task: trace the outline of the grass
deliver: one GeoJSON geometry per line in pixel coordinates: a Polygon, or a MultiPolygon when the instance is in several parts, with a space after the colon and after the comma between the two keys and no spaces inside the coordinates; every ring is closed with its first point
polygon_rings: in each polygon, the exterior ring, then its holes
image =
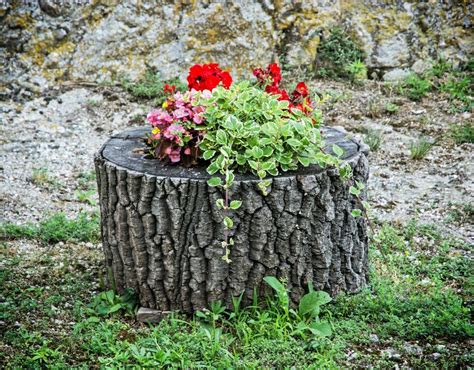
{"type": "Polygon", "coordinates": [[[369,287],[356,295],[344,294],[321,308],[321,319],[331,322],[332,335],[324,337],[298,333],[298,318],[286,309],[279,294],[250,308],[227,309],[217,302],[192,318],[172,314],[156,326],[137,325],[131,316],[130,297],[119,297],[110,292],[99,293],[102,252],[69,243],[61,248],[54,246],[22,254],[7,242],[3,242],[1,264],[2,303],[1,319],[4,323],[4,333],[0,347],[2,367],[34,368],[41,367],[65,368],[74,367],[140,367],[287,368],[358,368],[362,367],[391,368],[402,362],[408,367],[423,368],[462,368],[471,363],[468,341],[474,334],[469,303],[472,299],[472,261],[459,252],[473,250],[468,245],[443,235],[436,227],[411,222],[404,225],[385,224],[379,230],[370,251],[371,267],[369,287]],[[405,350],[407,343],[422,345],[422,354],[410,353],[405,350]],[[398,351],[400,360],[381,355],[390,350],[398,351]]]}
{"type": "Polygon", "coordinates": [[[452,126],[450,130],[451,137],[452,137],[456,144],[461,145],[459,144],[470,143],[474,143],[474,125],[470,123],[465,123],[465,124],[457,126],[452,126]]]}
{"type": "Polygon", "coordinates": [[[364,137],[364,142],[369,146],[370,150],[374,152],[379,150],[380,147],[383,141],[383,135],[381,131],[377,130],[370,129],[364,137]]]}
{"type": "Polygon", "coordinates": [[[432,82],[428,78],[419,76],[415,74],[412,74],[403,81],[398,87],[398,92],[401,94],[406,96],[412,100],[416,101],[420,101],[430,91],[432,87],[432,82]]]}
{"type": "Polygon", "coordinates": [[[158,72],[147,71],[142,78],[135,82],[133,82],[125,78],[121,80],[121,85],[123,89],[130,93],[133,97],[144,99],[155,99],[155,105],[160,106],[166,98],[166,95],[163,90],[165,84],[175,85],[178,91],[185,91],[189,88],[178,78],[167,80],[162,79],[158,72]]]}
{"type": "Polygon", "coordinates": [[[410,144],[410,155],[411,159],[416,160],[420,160],[424,158],[428,153],[434,144],[426,138],[422,138],[416,141],[415,141],[410,144]]]}
{"type": "Polygon", "coordinates": [[[36,239],[46,243],[66,242],[71,241],[97,242],[99,238],[99,220],[98,215],[93,214],[79,213],[77,217],[73,219],[69,219],[62,213],[57,213],[43,220],[36,225],[32,224],[19,225],[12,223],[6,223],[0,224],[0,238],[8,240],[23,238],[32,239],[36,239]]]}
{"type": "Polygon", "coordinates": [[[52,187],[55,188],[59,188],[61,185],[57,179],[50,175],[48,169],[43,167],[38,167],[40,168],[34,168],[32,169],[31,180],[35,185],[46,188],[52,187]]]}

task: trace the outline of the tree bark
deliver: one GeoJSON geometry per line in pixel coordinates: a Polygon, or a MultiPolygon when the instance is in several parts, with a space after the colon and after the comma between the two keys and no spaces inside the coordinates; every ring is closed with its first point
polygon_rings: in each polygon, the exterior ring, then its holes
{"type": "MultiPolygon", "coordinates": [[[[317,290],[326,290],[333,296],[341,291],[356,292],[366,285],[368,277],[368,245],[365,219],[351,217],[351,210],[358,207],[358,202],[349,192],[349,184],[342,182],[334,169],[322,169],[315,166],[273,177],[268,196],[263,196],[257,187],[258,179],[248,175],[237,175],[231,191],[231,199],[243,200],[241,208],[233,212],[234,227],[230,233],[236,243],[231,248],[230,265],[222,260],[224,251],[220,243],[224,240],[223,213],[215,207],[215,201],[223,195],[221,190],[207,185],[208,175],[203,167],[184,168],[145,158],[139,149],[145,147],[143,139],[149,128],[144,127],[122,133],[111,138],[96,155],[95,160],[100,199],[102,236],[106,265],[110,270],[113,284],[119,292],[131,287],[137,292],[141,306],[162,311],[177,310],[190,313],[208,306],[210,302],[220,300],[230,306],[232,296],[243,295],[243,305],[251,303],[254,289],[260,297],[270,291],[263,281],[264,276],[275,276],[286,281],[293,303],[297,303],[311,281],[317,290]]],[[[344,159],[350,163],[356,180],[366,183],[368,176],[367,147],[339,130],[324,128],[327,151],[336,143],[345,150],[344,159]]]]}

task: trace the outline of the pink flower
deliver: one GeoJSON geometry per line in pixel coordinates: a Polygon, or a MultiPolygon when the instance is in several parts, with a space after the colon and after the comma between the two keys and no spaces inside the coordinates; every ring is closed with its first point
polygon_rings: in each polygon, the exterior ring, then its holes
{"type": "Polygon", "coordinates": [[[165,152],[168,156],[171,161],[171,162],[175,163],[180,161],[180,148],[177,148],[173,149],[170,147],[168,147],[165,152]]]}
{"type": "Polygon", "coordinates": [[[204,119],[203,115],[204,111],[204,107],[202,106],[196,106],[192,108],[192,110],[194,114],[192,118],[193,118],[193,120],[196,124],[200,124],[202,123],[204,119]]]}
{"type": "Polygon", "coordinates": [[[173,122],[173,117],[170,115],[165,111],[161,109],[155,109],[157,110],[153,110],[147,115],[147,119],[151,124],[153,126],[164,125],[169,124],[173,122]]]}
{"type": "Polygon", "coordinates": [[[181,107],[172,112],[174,119],[178,120],[189,116],[190,112],[190,110],[184,107],[181,107]]]}
{"type": "Polygon", "coordinates": [[[172,141],[176,141],[178,143],[182,142],[181,141],[181,136],[186,132],[184,128],[180,125],[173,124],[166,128],[163,134],[164,137],[172,141]]]}

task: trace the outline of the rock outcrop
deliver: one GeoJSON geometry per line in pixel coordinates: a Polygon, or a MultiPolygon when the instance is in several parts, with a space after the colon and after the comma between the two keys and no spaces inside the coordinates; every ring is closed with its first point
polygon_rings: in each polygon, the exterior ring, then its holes
{"type": "Polygon", "coordinates": [[[282,56],[288,65],[314,68],[320,41],[337,25],[342,25],[365,53],[365,62],[371,71],[383,73],[396,68],[401,69],[409,68],[418,61],[441,56],[456,62],[465,61],[474,53],[474,41],[472,26],[474,5],[467,1],[401,1],[347,0],[279,1],[257,0],[222,1],[127,1],[105,0],[16,0],[0,2],[0,90],[3,97],[40,92],[58,81],[74,79],[101,82],[115,80],[123,74],[136,78],[148,68],[155,68],[165,77],[181,76],[191,64],[197,62],[215,61],[227,68],[232,68],[235,75],[245,75],[255,66],[261,66],[282,56]]]}

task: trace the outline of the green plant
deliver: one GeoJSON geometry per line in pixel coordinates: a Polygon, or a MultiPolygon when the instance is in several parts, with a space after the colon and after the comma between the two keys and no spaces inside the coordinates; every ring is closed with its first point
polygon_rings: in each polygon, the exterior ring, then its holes
{"type": "Polygon", "coordinates": [[[433,143],[425,138],[421,138],[420,140],[414,141],[410,144],[410,157],[415,160],[419,160],[424,158],[432,147],[433,143]]]}
{"type": "Polygon", "coordinates": [[[74,219],[69,219],[62,213],[57,213],[42,221],[37,225],[28,224],[24,225],[19,225],[11,223],[6,223],[0,224],[0,234],[5,239],[15,239],[22,238],[37,239],[47,243],[54,243],[62,241],[89,241],[96,242],[99,238],[99,220],[98,215],[81,213],[74,219]]]}
{"type": "Polygon", "coordinates": [[[378,151],[383,141],[383,133],[379,130],[377,130],[369,129],[365,136],[364,137],[364,142],[369,146],[371,151],[378,151]]]}
{"type": "Polygon", "coordinates": [[[474,78],[472,74],[459,74],[457,75],[453,74],[446,82],[440,85],[439,90],[448,94],[449,94],[450,99],[456,103],[457,101],[457,106],[458,110],[463,111],[467,111],[471,110],[474,106],[474,99],[473,95],[474,87],[474,78]]]}
{"type": "Polygon", "coordinates": [[[430,80],[424,77],[421,77],[415,74],[412,74],[404,80],[398,87],[398,91],[403,95],[405,95],[412,100],[417,101],[421,100],[432,88],[432,84],[430,80]]]}
{"type": "Polygon", "coordinates": [[[178,91],[183,91],[187,90],[187,86],[182,83],[178,78],[167,80],[163,80],[158,73],[148,70],[150,71],[145,72],[144,76],[137,81],[133,82],[125,78],[121,79],[121,86],[134,97],[150,99],[156,99],[155,105],[161,105],[165,100],[167,96],[164,90],[165,84],[174,85],[178,91]]]}
{"type": "Polygon", "coordinates": [[[450,129],[450,133],[456,144],[470,143],[474,143],[474,125],[470,123],[466,123],[458,126],[452,126],[450,129]]]}
{"type": "MultiPolygon", "coordinates": [[[[323,77],[350,77],[351,75],[348,70],[349,66],[358,61],[363,60],[363,54],[361,50],[347,35],[343,29],[336,27],[334,27],[328,37],[323,38],[317,50],[317,68],[316,75],[323,77]]],[[[357,71],[362,72],[361,64],[356,64],[357,68],[357,71]]]]}
{"type": "Polygon", "coordinates": [[[394,113],[398,112],[398,111],[400,107],[396,104],[390,102],[386,104],[385,104],[384,108],[386,112],[390,114],[394,114],[394,113]]]}
{"type": "Polygon", "coordinates": [[[347,72],[352,79],[356,81],[360,80],[364,80],[367,79],[367,67],[364,62],[360,61],[361,60],[356,60],[345,67],[346,72],[347,72]]]}
{"type": "Polygon", "coordinates": [[[332,299],[326,292],[320,291],[314,291],[312,284],[309,284],[309,292],[301,298],[298,306],[298,310],[291,309],[289,306],[289,299],[288,292],[283,283],[274,277],[268,276],[263,279],[275,291],[277,298],[277,309],[283,309],[283,320],[288,320],[287,324],[292,328],[292,335],[301,336],[305,339],[308,333],[316,337],[324,337],[332,335],[331,325],[327,322],[319,320],[321,306],[329,303],[332,299]],[[292,318],[295,322],[290,322],[292,318]]]}
{"type": "MultiPolygon", "coordinates": [[[[218,199],[216,204],[224,213],[225,240],[222,245],[226,252],[223,258],[229,262],[229,246],[233,246],[233,240],[228,238],[228,231],[234,226],[229,211],[238,209],[242,202],[238,200],[230,200],[229,190],[234,181],[234,171],[254,173],[261,180],[258,186],[265,196],[271,183],[266,177],[276,175],[281,171],[296,170],[299,165],[307,166],[315,164],[325,167],[329,165],[337,166],[341,163],[338,158],[322,151],[322,139],[319,129],[313,125],[313,120],[298,110],[288,111],[288,101],[279,101],[277,96],[264,93],[247,82],[234,83],[229,89],[218,87],[213,91],[212,97],[201,102],[206,108],[205,117],[205,127],[206,133],[200,145],[204,159],[210,161],[207,171],[212,175],[219,173],[224,177],[213,177],[207,182],[211,186],[221,187],[225,194],[224,198],[218,199]]],[[[332,149],[338,157],[342,156],[343,150],[335,145],[332,149]]],[[[348,169],[345,167],[340,169],[343,175],[349,175],[348,169]]]]}
{"type": "Polygon", "coordinates": [[[36,185],[46,187],[51,186],[56,188],[60,186],[58,180],[51,176],[47,168],[42,167],[40,168],[33,168],[31,177],[31,181],[36,185]]]}
{"type": "Polygon", "coordinates": [[[89,205],[97,205],[96,201],[92,198],[96,193],[96,189],[94,188],[90,188],[87,190],[77,190],[75,193],[76,198],[79,202],[91,204],[89,205]]]}
{"type": "Polygon", "coordinates": [[[118,295],[112,290],[102,292],[97,295],[89,306],[91,314],[96,314],[100,316],[106,316],[122,311],[130,315],[134,313],[135,308],[137,304],[137,299],[133,289],[127,289],[124,294],[118,295]]]}

